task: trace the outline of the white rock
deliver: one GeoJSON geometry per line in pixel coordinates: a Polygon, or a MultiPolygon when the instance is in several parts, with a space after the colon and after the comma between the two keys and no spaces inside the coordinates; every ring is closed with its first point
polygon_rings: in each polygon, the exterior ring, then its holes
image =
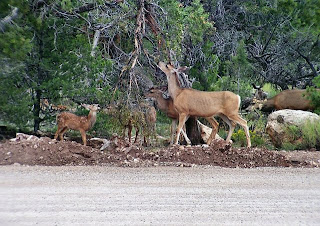
{"type": "MultiPolygon", "coordinates": [[[[197,120],[198,123],[200,127],[201,136],[203,140],[203,141],[207,143],[208,140],[211,134],[212,130],[213,129],[203,124],[199,121],[197,120]]],[[[216,133],[215,139],[218,140],[222,140],[222,138],[217,134],[216,133]]]]}

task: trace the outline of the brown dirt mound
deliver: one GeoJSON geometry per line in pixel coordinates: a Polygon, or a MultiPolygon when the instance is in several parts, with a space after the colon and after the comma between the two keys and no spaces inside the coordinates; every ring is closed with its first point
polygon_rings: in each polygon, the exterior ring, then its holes
{"type": "Polygon", "coordinates": [[[103,145],[98,142],[88,142],[89,146],[83,146],[82,144],[72,141],[58,141],[45,137],[12,141],[8,140],[0,144],[0,165],[20,164],[29,165],[45,165],[50,166],[73,165],[107,165],[136,167],[145,166],[188,166],[205,165],[227,167],[241,167],[245,168],[260,167],[286,167],[293,166],[318,167],[320,163],[320,159],[316,165],[314,161],[309,161],[305,158],[300,161],[296,159],[292,161],[282,153],[265,149],[255,148],[234,148],[229,144],[222,140],[216,141],[210,146],[201,145],[197,146],[172,146],[165,148],[152,149],[140,146],[132,145],[118,137],[114,136],[111,140],[109,147],[103,151],[98,150],[103,145]]]}

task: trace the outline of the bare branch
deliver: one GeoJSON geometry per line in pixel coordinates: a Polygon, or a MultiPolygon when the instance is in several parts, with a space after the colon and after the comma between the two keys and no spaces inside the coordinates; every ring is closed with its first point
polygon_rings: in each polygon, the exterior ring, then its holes
{"type": "Polygon", "coordinates": [[[18,8],[16,7],[14,7],[11,12],[11,14],[7,16],[0,21],[0,30],[3,32],[5,32],[5,26],[8,24],[12,23],[12,22],[18,15],[18,8]]]}

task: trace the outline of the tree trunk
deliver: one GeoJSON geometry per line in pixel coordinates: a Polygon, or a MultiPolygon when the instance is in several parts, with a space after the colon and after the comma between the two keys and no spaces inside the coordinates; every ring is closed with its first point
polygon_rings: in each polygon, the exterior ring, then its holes
{"type": "Polygon", "coordinates": [[[41,90],[36,90],[35,93],[34,106],[32,107],[34,107],[33,111],[34,119],[34,131],[35,133],[39,130],[41,121],[40,116],[40,102],[41,94],[41,90]]]}
{"type": "Polygon", "coordinates": [[[190,117],[186,122],[185,124],[186,128],[186,132],[188,137],[193,145],[201,144],[202,140],[199,127],[197,122],[197,118],[195,117],[190,117]]]}

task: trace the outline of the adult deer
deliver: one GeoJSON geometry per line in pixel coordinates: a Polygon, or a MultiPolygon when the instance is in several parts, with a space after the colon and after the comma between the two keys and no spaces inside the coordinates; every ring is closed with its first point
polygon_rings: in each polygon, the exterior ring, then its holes
{"type": "Polygon", "coordinates": [[[267,100],[262,106],[261,110],[265,112],[270,112],[273,110],[291,109],[294,110],[313,110],[313,108],[310,103],[310,102],[311,101],[306,98],[307,93],[306,90],[301,90],[296,89],[292,90],[285,90],[273,97],[268,99],[267,100]]]}
{"type": "MultiPolygon", "coordinates": [[[[237,95],[229,91],[209,92],[200,91],[189,88],[180,88],[178,78],[178,73],[184,71],[186,68],[175,69],[171,64],[166,64],[162,62],[159,62],[158,66],[167,76],[169,95],[172,97],[174,106],[179,114],[179,124],[176,133],[177,134],[175,144],[178,144],[178,141],[182,128],[189,116],[205,117],[212,125],[213,129],[207,143],[210,144],[214,138],[218,130],[218,123],[214,118],[214,116],[220,116],[229,126],[229,132],[226,141],[230,143],[231,136],[234,130],[236,123],[243,127],[246,135],[247,142],[247,146],[251,148],[251,144],[248,126],[246,121],[239,116],[240,96],[237,95]]],[[[191,144],[190,140],[186,139],[187,143],[191,144]]]]}
{"type": "Polygon", "coordinates": [[[83,104],[81,105],[90,111],[88,115],[89,116],[78,116],[72,113],[68,112],[63,112],[57,115],[56,119],[58,126],[58,128],[55,134],[54,139],[57,139],[59,135],[60,140],[63,140],[63,136],[65,132],[70,129],[72,130],[76,130],[80,131],[83,143],[86,147],[87,142],[86,139],[86,131],[90,130],[92,128],[96,121],[97,111],[100,109],[98,105],[89,105],[83,104]]]}
{"type": "MultiPolygon", "coordinates": [[[[156,100],[157,106],[160,110],[166,114],[172,121],[171,125],[170,134],[171,139],[170,140],[170,144],[173,144],[174,140],[174,132],[176,129],[177,123],[179,116],[179,114],[175,108],[173,104],[173,100],[170,96],[167,100],[163,96],[163,92],[161,88],[157,88],[153,87],[149,89],[149,90],[145,95],[146,97],[153,98],[156,100]]],[[[182,129],[183,136],[184,136],[186,140],[187,136],[184,130],[182,129]]]]}

